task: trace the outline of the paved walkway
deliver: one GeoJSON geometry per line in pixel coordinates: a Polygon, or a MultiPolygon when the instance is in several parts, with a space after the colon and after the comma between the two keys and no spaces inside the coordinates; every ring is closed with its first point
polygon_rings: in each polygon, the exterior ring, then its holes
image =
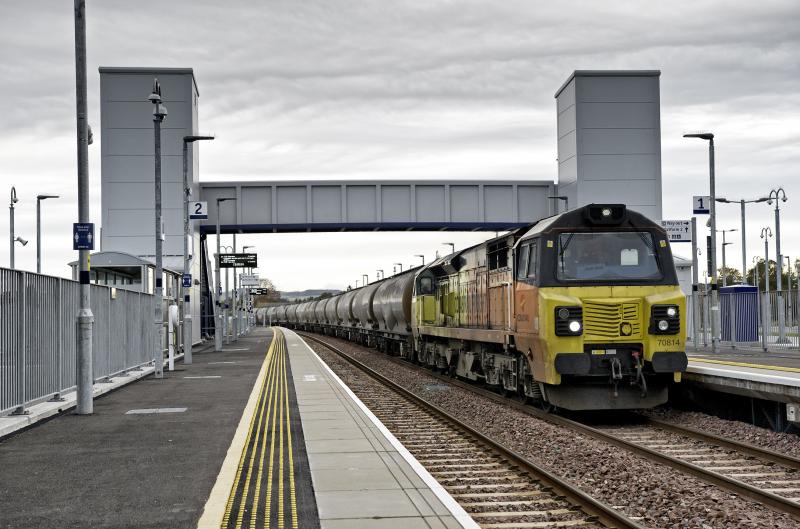
{"type": "Polygon", "coordinates": [[[179,365],[174,372],[165,372],[164,380],[145,378],[96,400],[94,416],[62,415],[0,442],[0,529],[95,528],[194,528],[217,476],[265,356],[271,333],[268,329],[256,328],[250,336],[226,346],[227,352],[196,352],[193,365],[179,365]]]}

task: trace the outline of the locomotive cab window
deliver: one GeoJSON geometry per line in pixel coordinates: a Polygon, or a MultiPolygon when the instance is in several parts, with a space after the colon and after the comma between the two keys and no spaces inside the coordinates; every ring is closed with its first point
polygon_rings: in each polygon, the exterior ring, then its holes
{"type": "Polygon", "coordinates": [[[503,240],[489,245],[488,249],[489,265],[489,269],[492,270],[504,268],[508,267],[508,258],[509,248],[506,240],[503,240]]]}
{"type": "Polygon", "coordinates": [[[662,273],[656,253],[656,248],[651,232],[605,232],[583,233],[561,233],[558,240],[556,275],[559,280],[566,281],[586,280],[593,281],[657,280],[662,278],[662,273]]]}
{"type": "Polygon", "coordinates": [[[530,246],[528,261],[527,278],[531,279],[535,279],[537,277],[538,257],[538,241],[533,241],[530,246]]]}
{"type": "Polygon", "coordinates": [[[433,278],[429,276],[422,276],[418,279],[418,283],[417,290],[419,295],[430,295],[434,293],[434,289],[433,278]]]}
{"type": "Polygon", "coordinates": [[[526,244],[521,246],[519,253],[517,268],[517,277],[520,279],[526,278],[528,271],[529,250],[530,246],[526,244]]]}

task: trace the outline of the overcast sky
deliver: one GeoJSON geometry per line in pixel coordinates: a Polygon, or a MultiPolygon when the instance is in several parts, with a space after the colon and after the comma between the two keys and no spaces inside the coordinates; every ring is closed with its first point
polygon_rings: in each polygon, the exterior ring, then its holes
{"type": "MultiPolygon", "coordinates": [[[[649,2],[417,1],[367,2],[326,0],[245,2],[89,0],[87,4],[90,123],[99,132],[99,65],[193,67],[200,91],[200,130],[220,136],[201,148],[201,180],[255,180],[321,178],[506,178],[557,179],[554,92],[574,69],[660,69],[664,218],[689,218],[692,194],[707,194],[707,153],[704,142],[681,139],[682,132],[709,129],[717,135],[717,193],[733,198],[758,196],[781,184],[789,197],[782,216],[784,253],[797,257],[800,247],[800,2],[771,0],[755,2],[691,1],[649,2]]],[[[32,242],[16,251],[18,268],[35,270],[35,194],[47,191],[63,198],[45,203],[43,237],[45,273],[68,276],[67,262],[75,258],[69,235],[77,214],[74,99],[75,95],[72,2],[63,0],[0,2],[0,180],[5,197],[11,185],[18,187],[17,233],[32,242]]],[[[463,246],[486,238],[483,233],[247,235],[239,243],[257,245],[262,272],[283,289],[346,287],[363,273],[389,272],[394,262],[412,263],[419,252],[431,258],[444,241],[463,246]]],[[[763,252],[759,230],[772,222],[772,210],[762,203],[748,208],[749,253],[763,252]]],[[[92,217],[100,223],[100,141],[91,147],[92,217]]],[[[739,207],[723,205],[719,211],[721,228],[739,228],[739,207]]],[[[1,221],[0,264],[8,266],[7,222],[1,221]]],[[[734,233],[728,262],[740,263],[739,237],[734,233]]]]}

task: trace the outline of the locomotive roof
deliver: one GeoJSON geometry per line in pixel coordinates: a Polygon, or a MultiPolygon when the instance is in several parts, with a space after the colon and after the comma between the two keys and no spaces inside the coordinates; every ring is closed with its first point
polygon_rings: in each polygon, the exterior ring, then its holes
{"type": "Polygon", "coordinates": [[[619,204],[590,204],[585,206],[542,219],[528,229],[520,239],[524,239],[545,233],[558,228],[573,228],[603,231],[611,227],[656,229],[663,232],[663,227],[642,214],[619,204]],[[591,221],[589,215],[592,209],[615,208],[623,208],[624,216],[619,222],[612,222],[604,223],[591,221]]]}

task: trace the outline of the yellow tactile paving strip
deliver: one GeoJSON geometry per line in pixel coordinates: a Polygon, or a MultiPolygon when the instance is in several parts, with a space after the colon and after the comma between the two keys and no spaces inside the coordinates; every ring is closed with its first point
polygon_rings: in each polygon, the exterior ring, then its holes
{"type": "Polygon", "coordinates": [[[224,529],[263,528],[296,529],[301,525],[298,517],[297,496],[295,484],[295,444],[292,435],[292,410],[290,404],[287,370],[286,342],[281,331],[275,328],[275,334],[266,356],[266,373],[260,388],[256,408],[250,421],[235,478],[231,487],[220,527],[224,529]]]}

